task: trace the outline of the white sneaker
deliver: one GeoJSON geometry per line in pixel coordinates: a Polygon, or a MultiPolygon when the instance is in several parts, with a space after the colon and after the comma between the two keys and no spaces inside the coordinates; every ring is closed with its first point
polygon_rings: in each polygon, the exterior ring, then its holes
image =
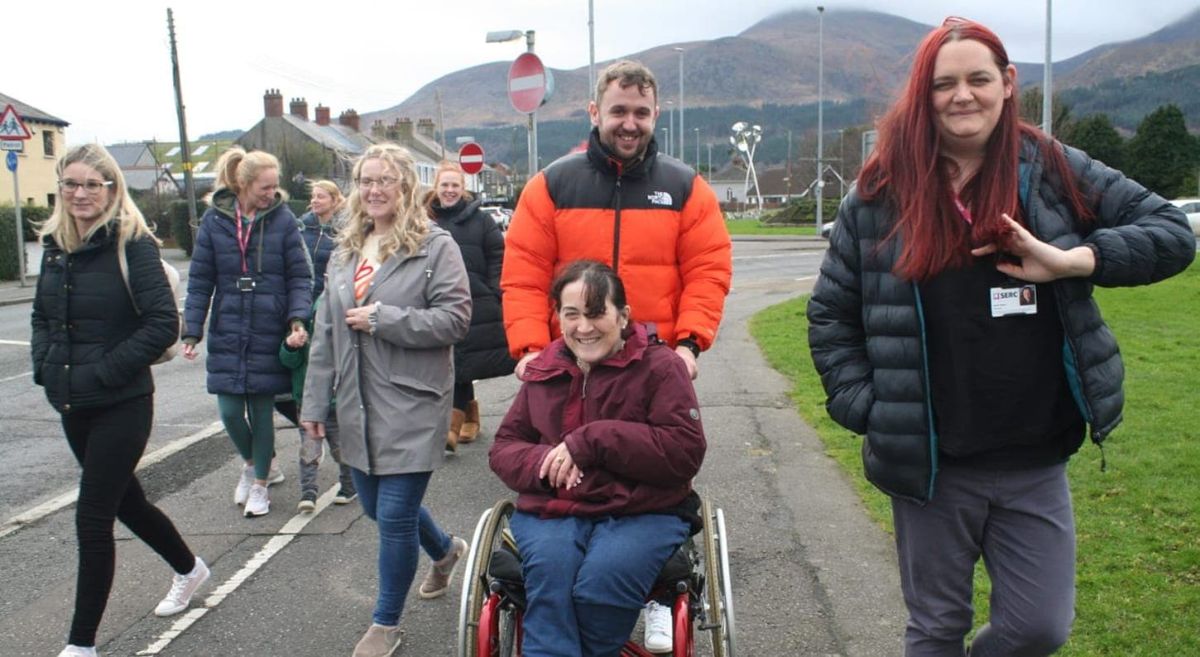
{"type": "Polygon", "coordinates": [[[278,484],[284,482],[286,478],[281,469],[276,464],[275,460],[272,460],[267,479],[267,486],[278,484]]]}
{"type": "Polygon", "coordinates": [[[651,653],[669,653],[673,651],[672,630],[672,614],[670,608],[659,604],[655,601],[651,601],[644,607],[644,647],[651,653]]]}
{"type": "Polygon", "coordinates": [[[95,647],[83,647],[71,645],[67,645],[59,654],[58,657],[99,657],[95,647]]]}
{"type": "Polygon", "coordinates": [[[172,616],[185,610],[188,606],[192,597],[201,585],[205,583],[210,576],[210,570],[200,557],[196,557],[193,569],[189,574],[175,574],[169,592],[153,611],[157,616],[162,617],[172,616]]]}
{"type": "Polygon", "coordinates": [[[245,517],[253,517],[266,515],[269,511],[270,505],[267,486],[253,484],[250,489],[244,512],[245,517]]]}
{"type": "Polygon", "coordinates": [[[255,481],[253,466],[244,465],[238,483],[235,489],[234,500],[236,505],[240,506],[245,504],[251,487],[255,481]]]}

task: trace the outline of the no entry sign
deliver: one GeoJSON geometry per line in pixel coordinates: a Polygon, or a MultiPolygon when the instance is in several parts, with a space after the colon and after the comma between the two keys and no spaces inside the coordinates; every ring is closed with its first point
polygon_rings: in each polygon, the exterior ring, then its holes
{"type": "Polygon", "coordinates": [[[510,102],[516,111],[527,114],[535,112],[545,99],[547,88],[547,78],[545,69],[540,59],[535,54],[526,52],[519,56],[511,65],[508,76],[508,94],[510,102]]]}
{"type": "Polygon", "coordinates": [[[477,174],[483,169],[484,161],[484,149],[477,143],[473,142],[469,142],[461,146],[458,155],[459,159],[459,163],[464,172],[471,175],[477,174]]]}

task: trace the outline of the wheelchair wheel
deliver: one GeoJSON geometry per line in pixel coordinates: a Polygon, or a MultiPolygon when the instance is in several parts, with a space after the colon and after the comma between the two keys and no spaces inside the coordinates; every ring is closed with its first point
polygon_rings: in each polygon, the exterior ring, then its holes
{"type": "MultiPolygon", "coordinates": [[[[458,630],[458,657],[475,657],[479,654],[477,642],[480,615],[490,593],[488,582],[488,569],[496,541],[502,537],[514,509],[513,502],[503,499],[483,513],[475,529],[467,558],[460,607],[458,630]]],[[[508,632],[509,637],[515,636],[515,627],[508,632]]],[[[511,643],[508,654],[513,654],[511,643]]],[[[502,631],[501,640],[505,638],[502,631]]]]}
{"type": "Polygon", "coordinates": [[[702,533],[704,570],[705,574],[705,627],[713,632],[711,637],[714,657],[732,657],[736,656],[734,633],[735,628],[733,598],[728,555],[728,545],[723,513],[720,509],[714,509],[707,499],[701,503],[704,522],[702,533]]]}

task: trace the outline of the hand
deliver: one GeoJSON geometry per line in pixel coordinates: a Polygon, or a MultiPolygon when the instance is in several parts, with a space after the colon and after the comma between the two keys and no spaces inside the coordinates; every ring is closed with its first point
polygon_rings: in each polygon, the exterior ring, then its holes
{"type": "Polygon", "coordinates": [[[371,333],[371,324],[369,318],[374,309],[374,305],[367,305],[350,308],[346,311],[345,322],[350,329],[367,333],[371,333]]]}
{"type": "Polygon", "coordinates": [[[537,357],[540,352],[538,351],[531,351],[522,356],[515,368],[515,374],[518,380],[524,381],[524,374],[527,363],[537,357]]]}
{"type": "Polygon", "coordinates": [[[695,380],[698,375],[698,367],[697,360],[691,349],[685,346],[677,346],[674,351],[684,362],[689,376],[691,380],[695,380]]]}
{"type": "Polygon", "coordinates": [[[325,439],[325,423],[321,422],[304,421],[300,423],[308,436],[317,439],[325,439]]]}
{"type": "Polygon", "coordinates": [[[584,474],[573,461],[565,442],[557,445],[546,454],[539,469],[539,478],[547,478],[553,488],[565,487],[569,490],[582,482],[584,474]]]}
{"type": "Polygon", "coordinates": [[[299,349],[305,345],[308,339],[307,333],[303,326],[297,323],[292,329],[285,341],[286,345],[292,349],[299,349]]]}
{"type": "Polygon", "coordinates": [[[196,345],[184,342],[182,346],[182,353],[185,359],[189,361],[195,360],[198,354],[197,355],[196,345]]]}
{"type": "Polygon", "coordinates": [[[1041,283],[1069,277],[1085,277],[1091,275],[1095,267],[1095,255],[1089,247],[1078,247],[1065,251],[1040,240],[1006,214],[1001,214],[1011,231],[1004,244],[993,243],[971,250],[972,256],[981,256],[999,252],[1018,257],[1020,262],[999,261],[996,266],[998,270],[1014,278],[1030,282],[1041,283]]]}

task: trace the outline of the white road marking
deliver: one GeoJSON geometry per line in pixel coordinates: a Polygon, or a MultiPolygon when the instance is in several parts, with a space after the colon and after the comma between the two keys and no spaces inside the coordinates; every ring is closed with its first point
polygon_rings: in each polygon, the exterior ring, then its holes
{"type": "Polygon", "coordinates": [[[0,383],[14,380],[29,376],[30,376],[34,373],[31,370],[30,372],[26,372],[16,375],[11,376],[1,379],[0,378],[0,383]]]}
{"type": "Polygon", "coordinates": [[[28,347],[31,343],[27,341],[4,340],[0,339],[0,345],[23,346],[28,347]]]}
{"type": "MultiPolygon", "coordinates": [[[[78,486],[9,519],[0,526],[0,539],[15,532],[24,526],[37,521],[75,502],[78,497],[78,486]]],[[[215,422],[210,425],[194,433],[171,442],[149,454],[143,456],[137,467],[135,472],[162,461],[174,454],[198,442],[223,431],[222,422],[215,422]]]]}
{"type": "Polygon", "coordinates": [[[259,551],[249,558],[241,568],[221,584],[204,600],[203,607],[191,609],[136,655],[157,655],[211,610],[215,608],[242,585],[273,557],[280,552],[298,535],[300,531],[330,505],[338,489],[336,483],[319,497],[314,512],[305,514],[299,513],[292,517],[259,551]]]}

